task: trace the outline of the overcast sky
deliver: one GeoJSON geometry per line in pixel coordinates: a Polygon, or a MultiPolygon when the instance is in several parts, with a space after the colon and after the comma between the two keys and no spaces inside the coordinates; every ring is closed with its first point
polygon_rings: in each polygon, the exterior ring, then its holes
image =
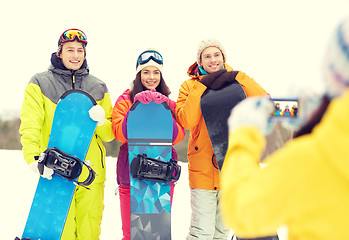
{"type": "Polygon", "coordinates": [[[186,73],[189,66],[195,61],[198,42],[207,37],[219,39],[227,51],[227,63],[236,70],[241,70],[261,84],[274,97],[285,97],[296,94],[303,88],[310,88],[319,91],[323,88],[321,76],[321,61],[329,38],[338,22],[349,14],[349,0],[294,0],[290,1],[276,0],[237,0],[211,1],[181,0],[171,1],[167,0],[93,1],[88,0],[80,1],[19,0],[2,2],[0,10],[1,33],[0,42],[1,65],[0,111],[5,109],[20,108],[23,100],[24,88],[34,73],[46,71],[50,63],[51,53],[56,51],[58,38],[63,31],[69,28],[81,28],[88,37],[87,58],[91,73],[105,82],[109,89],[114,104],[116,99],[130,84],[135,76],[136,59],[141,52],[150,47],[157,48],[164,57],[163,75],[172,92],[170,98],[176,101],[180,84],[189,77],[186,73]]]}

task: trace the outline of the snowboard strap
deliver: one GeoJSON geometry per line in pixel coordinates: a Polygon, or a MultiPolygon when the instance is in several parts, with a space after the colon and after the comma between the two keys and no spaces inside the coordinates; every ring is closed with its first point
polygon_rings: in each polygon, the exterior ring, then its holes
{"type": "Polygon", "coordinates": [[[47,168],[53,169],[55,174],[66,179],[67,180],[72,181],[76,185],[78,185],[90,189],[85,186],[89,185],[94,181],[96,172],[95,174],[94,170],[86,162],[79,159],[62,151],[55,147],[44,150],[38,158],[38,167],[40,174],[43,174],[44,166],[49,167],[47,168]],[[83,182],[75,181],[80,175],[82,171],[83,165],[85,165],[89,171],[89,175],[83,182]]]}
{"type": "Polygon", "coordinates": [[[166,182],[173,182],[178,180],[180,176],[181,170],[181,166],[177,164],[175,160],[171,159],[167,162],[152,158],[148,158],[146,154],[138,154],[132,161],[130,167],[130,171],[135,179],[146,180],[165,183],[166,182]]]}

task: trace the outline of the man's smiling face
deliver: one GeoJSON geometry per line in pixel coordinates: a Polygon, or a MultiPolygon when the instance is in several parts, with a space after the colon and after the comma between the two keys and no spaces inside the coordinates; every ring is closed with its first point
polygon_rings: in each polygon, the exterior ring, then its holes
{"type": "Polygon", "coordinates": [[[60,58],[61,58],[64,65],[67,69],[74,70],[79,70],[82,65],[84,61],[85,57],[85,51],[83,46],[81,42],[76,41],[72,41],[74,42],[67,42],[63,45],[62,49],[62,53],[60,54],[60,58]]]}
{"type": "Polygon", "coordinates": [[[222,53],[219,48],[215,47],[208,47],[202,51],[201,58],[201,62],[202,66],[206,72],[211,73],[221,70],[223,68],[224,60],[222,53]]]}

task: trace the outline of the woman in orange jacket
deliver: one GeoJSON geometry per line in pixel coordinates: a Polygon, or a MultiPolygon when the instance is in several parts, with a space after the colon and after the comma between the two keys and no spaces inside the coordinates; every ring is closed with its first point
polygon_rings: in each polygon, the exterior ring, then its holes
{"type": "Polygon", "coordinates": [[[190,129],[190,134],[188,146],[189,174],[189,183],[191,191],[191,196],[192,218],[189,233],[187,239],[227,239],[229,233],[222,222],[218,205],[220,188],[220,173],[213,157],[213,150],[205,123],[201,112],[200,103],[201,96],[207,88],[216,89],[225,83],[235,81],[239,82],[248,97],[268,94],[262,87],[251,78],[241,71],[234,71],[226,62],[226,53],[222,45],[217,40],[211,39],[207,39],[202,41],[199,45],[197,53],[197,62],[190,66],[187,72],[190,78],[181,85],[176,105],[176,113],[179,123],[186,129],[190,129]]]}
{"type": "MultiPolygon", "coordinates": [[[[113,109],[112,120],[113,132],[116,140],[122,143],[120,147],[117,163],[117,182],[119,186],[120,205],[122,224],[123,236],[123,240],[130,240],[130,187],[129,164],[128,155],[127,132],[127,120],[129,111],[132,105],[137,99],[145,103],[150,100],[152,95],[159,100],[160,98],[168,103],[173,114],[173,146],[183,140],[185,133],[183,128],[176,120],[174,115],[175,111],[175,102],[169,99],[170,91],[163,78],[162,73],[163,60],[161,55],[157,50],[149,49],[140,54],[137,61],[136,76],[131,89],[127,89],[117,100],[113,109]]],[[[177,154],[174,148],[172,148],[172,156],[177,162],[177,154]]],[[[173,195],[173,183],[171,186],[171,198],[173,195]]]]}

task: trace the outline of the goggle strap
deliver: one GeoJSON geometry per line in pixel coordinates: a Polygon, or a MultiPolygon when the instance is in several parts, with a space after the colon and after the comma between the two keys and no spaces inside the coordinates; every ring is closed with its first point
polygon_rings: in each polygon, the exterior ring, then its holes
{"type": "Polygon", "coordinates": [[[139,55],[138,59],[138,63],[141,64],[147,63],[150,59],[152,59],[159,64],[163,64],[163,59],[161,55],[161,54],[156,51],[152,50],[147,50],[139,55]]]}
{"type": "Polygon", "coordinates": [[[62,34],[60,38],[61,42],[63,43],[78,40],[76,41],[82,42],[86,44],[87,44],[87,38],[85,34],[81,30],[75,29],[70,29],[62,33],[62,34]]]}

